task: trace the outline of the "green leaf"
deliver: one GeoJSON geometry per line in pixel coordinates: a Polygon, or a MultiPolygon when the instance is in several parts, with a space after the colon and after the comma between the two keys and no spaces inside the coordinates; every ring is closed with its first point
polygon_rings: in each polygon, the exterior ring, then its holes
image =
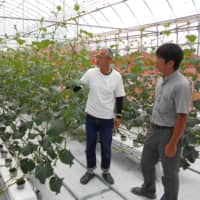
{"type": "Polygon", "coordinates": [[[43,49],[48,47],[50,44],[54,44],[54,42],[50,40],[43,40],[39,42],[34,41],[32,42],[32,46],[35,46],[39,48],[39,49],[43,49]]]}
{"type": "Polygon", "coordinates": [[[163,33],[163,34],[168,36],[172,33],[171,32],[170,30],[165,30],[161,32],[163,33]]]}
{"type": "Polygon", "coordinates": [[[188,42],[193,43],[196,41],[197,37],[196,35],[190,34],[192,35],[187,35],[185,36],[188,41],[188,42]]]}
{"type": "Polygon", "coordinates": [[[200,58],[191,58],[190,60],[189,58],[189,63],[190,63],[194,65],[199,65],[200,63],[200,58]]]}
{"type": "Polygon", "coordinates": [[[139,126],[139,127],[143,125],[144,123],[144,119],[140,117],[137,117],[133,120],[134,126],[139,126]]]}
{"type": "Polygon", "coordinates": [[[15,132],[12,136],[13,139],[19,139],[23,138],[23,137],[25,134],[25,132],[15,132]]]}
{"type": "Polygon", "coordinates": [[[191,165],[188,163],[189,162],[185,160],[187,159],[181,159],[180,165],[184,170],[186,169],[191,165]]]}
{"type": "Polygon", "coordinates": [[[30,142],[28,144],[21,149],[21,153],[25,156],[26,156],[32,153],[36,150],[37,150],[37,145],[34,144],[30,142]]]}
{"type": "Polygon", "coordinates": [[[80,34],[83,34],[91,38],[93,37],[93,34],[92,33],[82,29],[80,29],[80,34]]]}
{"type": "Polygon", "coordinates": [[[200,72],[200,66],[196,66],[196,69],[199,74],[200,72]]]}
{"type": "Polygon", "coordinates": [[[169,23],[166,23],[165,22],[164,27],[170,27],[171,23],[167,22],[169,23]]]}
{"type": "Polygon", "coordinates": [[[49,156],[53,159],[55,159],[57,157],[57,153],[56,155],[55,151],[51,145],[50,147],[46,148],[46,150],[49,156]]]}
{"type": "Polygon", "coordinates": [[[59,5],[56,7],[58,11],[61,11],[62,9],[63,8],[59,5]]]}
{"type": "Polygon", "coordinates": [[[23,122],[19,127],[19,132],[24,133],[25,133],[27,129],[31,129],[32,127],[33,122],[32,121],[30,122],[23,122]]]}
{"type": "MultiPolygon", "coordinates": [[[[124,74],[123,78],[124,76],[126,80],[131,79],[129,80],[134,80],[134,82],[137,78],[139,76],[135,73],[128,73],[124,74]]],[[[126,83],[131,84],[129,82],[126,83]]]]}
{"type": "Polygon", "coordinates": [[[197,81],[194,85],[194,86],[196,90],[200,90],[200,81],[197,81]]]}
{"type": "Polygon", "coordinates": [[[16,151],[20,151],[19,141],[18,143],[18,141],[14,141],[11,145],[10,143],[10,147],[11,151],[15,152],[16,151]]]}
{"type": "Polygon", "coordinates": [[[42,147],[43,147],[44,151],[46,151],[51,158],[54,159],[57,157],[57,153],[56,155],[55,151],[52,146],[51,143],[52,140],[48,137],[44,137],[46,138],[43,138],[43,140],[39,142],[42,147]]]}
{"type": "Polygon", "coordinates": [[[74,10],[77,11],[81,10],[80,9],[80,8],[79,4],[75,4],[74,6],[74,10]]]}
{"type": "Polygon", "coordinates": [[[56,192],[56,194],[60,193],[60,190],[62,185],[63,179],[62,179],[57,176],[52,176],[54,177],[51,177],[49,184],[50,185],[50,189],[55,192],[56,192]]]}
{"type": "Polygon", "coordinates": [[[142,64],[143,63],[138,63],[141,61],[137,61],[137,66],[133,66],[135,67],[131,68],[131,72],[134,73],[139,74],[143,72],[141,71],[143,71],[141,66],[142,64]]]}
{"type": "Polygon", "coordinates": [[[57,137],[51,137],[51,141],[54,143],[60,143],[58,144],[62,143],[63,139],[64,141],[64,137],[60,136],[55,136],[57,137]]]}
{"type": "Polygon", "coordinates": [[[197,101],[193,101],[193,104],[196,109],[200,110],[200,100],[195,100],[197,101]]]}
{"type": "Polygon", "coordinates": [[[196,162],[195,161],[198,157],[199,154],[195,149],[191,152],[190,153],[187,157],[190,162],[192,163],[196,162]]]}
{"type": "Polygon", "coordinates": [[[53,128],[59,130],[59,132],[62,132],[66,130],[65,123],[65,121],[63,120],[58,119],[54,119],[53,121],[52,119],[51,126],[53,128]]]}
{"type": "Polygon", "coordinates": [[[51,163],[42,163],[37,166],[36,167],[35,171],[35,175],[39,180],[42,184],[44,184],[47,178],[53,175],[53,169],[51,165],[49,164],[51,163]]]}
{"type": "Polygon", "coordinates": [[[184,56],[187,57],[191,55],[193,51],[193,49],[191,49],[185,48],[184,51],[184,56]]]}
{"type": "Polygon", "coordinates": [[[39,142],[41,146],[42,146],[44,150],[48,149],[49,146],[51,146],[51,141],[49,137],[45,137],[40,141],[39,142]]]}
{"type": "Polygon", "coordinates": [[[49,113],[47,112],[41,112],[37,113],[35,120],[35,122],[37,125],[41,125],[43,121],[44,122],[49,121],[50,117],[49,113]]]}
{"type": "Polygon", "coordinates": [[[30,138],[28,139],[33,139],[39,135],[40,134],[37,134],[29,133],[28,137],[30,138]]]}
{"type": "Polygon", "coordinates": [[[191,77],[194,82],[198,77],[198,75],[196,74],[194,74],[190,72],[185,72],[187,73],[183,73],[188,77],[191,77]]]}
{"type": "Polygon", "coordinates": [[[34,164],[33,160],[27,158],[23,158],[25,159],[20,160],[20,166],[23,172],[23,173],[27,173],[32,171],[35,167],[35,162],[34,164]]]}
{"type": "Polygon", "coordinates": [[[49,136],[50,140],[57,143],[61,143],[63,141],[64,137],[62,136],[61,135],[65,129],[63,125],[59,124],[61,125],[60,127],[57,123],[55,126],[51,128],[47,131],[47,135],[49,136]]]}
{"type": "Polygon", "coordinates": [[[62,162],[71,166],[73,164],[73,160],[74,158],[70,151],[65,149],[64,149],[59,152],[59,156],[61,161],[62,162]]]}
{"type": "Polygon", "coordinates": [[[40,23],[43,23],[44,22],[44,18],[43,16],[40,20],[40,23]]]}
{"type": "Polygon", "coordinates": [[[40,31],[45,32],[47,32],[47,28],[46,27],[42,27],[41,26],[40,31]]]}
{"type": "Polygon", "coordinates": [[[47,135],[51,138],[52,137],[56,137],[60,135],[61,133],[61,131],[60,130],[55,128],[52,128],[47,131],[47,135]]]}

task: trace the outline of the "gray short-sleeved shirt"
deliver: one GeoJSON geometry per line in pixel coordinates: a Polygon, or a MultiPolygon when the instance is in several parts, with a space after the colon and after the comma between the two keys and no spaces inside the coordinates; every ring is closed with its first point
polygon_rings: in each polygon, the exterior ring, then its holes
{"type": "Polygon", "coordinates": [[[185,113],[186,115],[189,111],[189,107],[190,105],[192,92],[191,91],[191,85],[189,81],[177,70],[170,75],[166,77],[161,77],[158,81],[156,87],[155,95],[155,99],[152,116],[152,123],[162,126],[174,127],[176,118],[176,114],[181,113],[185,113]]]}

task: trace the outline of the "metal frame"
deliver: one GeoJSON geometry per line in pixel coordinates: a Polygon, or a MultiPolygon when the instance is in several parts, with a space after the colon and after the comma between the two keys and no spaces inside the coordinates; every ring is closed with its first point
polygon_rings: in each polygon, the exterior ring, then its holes
{"type": "MultiPolygon", "coordinates": [[[[200,9],[199,2],[198,0],[190,0],[189,4],[194,6],[194,15],[179,18],[176,14],[173,5],[173,1],[169,0],[164,0],[167,4],[173,16],[173,19],[161,21],[157,20],[152,9],[152,0],[144,0],[140,1],[140,6],[144,5],[145,11],[149,13],[153,20],[153,22],[148,24],[141,24],[136,12],[132,6],[133,5],[131,0],[111,0],[113,1],[105,0],[100,1],[94,0],[83,1],[79,0],[73,0],[74,4],[78,3],[82,6],[88,6],[85,13],[78,13],[79,21],[79,27],[88,27],[88,30],[94,33],[96,28],[102,32],[94,35],[100,37],[100,40],[105,41],[111,41],[114,36],[119,33],[119,29],[120,31],[119,38],[124,38],[126,34],[127,39],[134,38],[133,34],[137,39],[137,31],[143,29],[145,34],[148,36],[155,35],[157,39],[162,31],[161,28],[165,23],[173,23],[175,27],[171,31],[176,34],[176,42],[180,41],[179,40],[179,33],[183,31],[181,23],[189,21],[192,23],[196,22],[200,23],[200,14],[198,14],[200,9]],[[120,10],[116,5],[123,4],[127,10],[126,11],[130,13],[136,21],[138,23],[128,28],[120,12],[120,10]],[[111,13],[106,13],[107,8],[110,8],[115,13],[115,17],[118,19],[119,25],[113,27],[109,15],[107,15],[111,13]],[[93,15],[93,14],[97,12],[101,14],[107,23],[104,24],[93,15]],[[93,22],[90,21],[92,18],[93,22]]],[[[19,0],[0,0],[0,13],[3,13],[4,17],[0,15],[0,23],[4,23],[5,18],[7,23],[11,23],[8,21],[14,19],[21,23],[22,27],[22,32],[26,35],[37,32],[39,29],[38,25],[37,25],[41,18],[40,14],[44,14],[44,16],[47,20],[44,21],[47,28],[53,27],[56,23],[61,23],[68,24],[68,27],[72,26],[72,30],[76,24],[68,21],[67,12],[66,8],[72,9],[73,5],[68,5],[68,2],[65,0],[48,0],[44,1],[49,4],[47,6],[43,1],[35,0],[35,4],[33,1],[19,0]],[[58,22],[51,15],[51,11],[54,11],[56,8],[56,3],[63,5],[63,10],[58,22]],[[36,23],[35,30],[32,28],[25,32],[28,26],[33,27],[36,23]],[[29,23],[25,22],[29,21],[29,23]]],[[[198,35],[198,50],[199,52],[200,35],[199,25],[195,27],[198,35]]],[[[189,30],[194,30],[193,26],[189,26],[189,30]]],[[[6,23],[3,27],[6,33],[6,23]]],[[[185,31],[186,29],[186,25],[183,25],[185,31]]],[[[157,46],[159,43],[158,38],[157,40],[157,46]]],[[[88,43],[92,43],[91,39],[88,43]]]]}
{"type": "MultiPolygon", "coordinates": [[[[121,41],[140,40],[141,35],[141,31],[139,30],[143,29],[143,35],[144,33],[146,38],[150,37],[154,37],[156,39],[156,43],[154,45],[144,46],[147,48],[158,47],[160,43],[160,39],[162,36],[164,24],[169,23],[174,24],[174,28],[168,28],[168,31],[172,32],[170,33],[172,34],[176,34],[176,42],[184,46],[188,44],[184,43],[180,43],[179,39],[179,35],[188,31],[196,31],[198,40],[197,41],[194,45],[198,46],[197,47],[197,54],[200,55],[200,14],[196,15],[194,15],[176,19],[174,20],[168,20],[155,23],[138,26],[129,28],[130,29],[123,29],[119,32],[120,31],[115,31],[107,32],[102,34],[98,34],[99,37],[98,40],[101,43],[109,42],[112,43],[116,43],[116,34],[118,34],[118,40],[121,41]],[[190,22],[190,24],[188,27],[188,22],[190,22]],[[155,30],[149,30],[153,28],[155,30]]],[[[131,49],[140,50],[143,48],[143,45],[142,43],[140,47],[134,47],[131,49]]],[[[91,39],[88,44],[91,44],[96,43],[96,41],[91,39]]],[[[124,50],[124,48],[120,48],[117,50],[124,50]]]]}

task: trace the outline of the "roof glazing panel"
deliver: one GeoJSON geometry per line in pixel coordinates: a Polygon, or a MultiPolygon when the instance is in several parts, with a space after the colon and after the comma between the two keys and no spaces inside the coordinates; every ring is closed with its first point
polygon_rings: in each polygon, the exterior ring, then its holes
{"type": "MultiPolygon", "coordinates": [[[[113,30],[119,28],[126,28],[139,26],[145,24],[155,23],[166,20],[179,18],[185,16],[200,14],[200,0],[141,0],[137,1],[129,0],[55,0],[0,0],[0,35],[7,33],[8,34],[12,34],[11,28],[15,23],[21,32],[29,32],[39,27],[39,20],[43,17],[47,20],[55,21],[66,22],[66,20],[79,14],[80,16],[79,22],[81,27],[86,30],[94,33],[99,33],[113,30]],[[62,10],[56,20],[55,18],[55,12],[58,5],[62,6],[62,10]],[[80,4],[80,9],[78,13],[73,9],[75,4],[80,4]]],[[[50,25],[49,21],[48,25],[50,25]]]]}

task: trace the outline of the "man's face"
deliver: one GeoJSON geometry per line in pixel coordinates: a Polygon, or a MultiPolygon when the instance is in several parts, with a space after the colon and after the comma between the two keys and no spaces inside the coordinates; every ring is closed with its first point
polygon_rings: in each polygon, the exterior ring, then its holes
{"type": "Polygon", "coordinates": [[[156,71],[157,69],[160,73],[161,71],[161,74],[166,75],[170,74],[169,73],[174,71],[173,66],[173,61],[171,61],[171,60],[167,62],[163,59],[165,58],[159,57],[157,54],[155,57],[155,65],[156,71]]]}
{"type": "Polygon", "coordinates": [[[105,50],[100,50],[96,56],[96,65],[99,67],[104,67],[109,66],[111,59],[112,58],[108,57],[108,52],[105,50]]]}
{"type": "Polygon", "coordinates": [[[162,73],[164,70],[166,64],[164,59],[156,55],[155,58],[155,66],[156,70],[157,70],[162,73]]]}

